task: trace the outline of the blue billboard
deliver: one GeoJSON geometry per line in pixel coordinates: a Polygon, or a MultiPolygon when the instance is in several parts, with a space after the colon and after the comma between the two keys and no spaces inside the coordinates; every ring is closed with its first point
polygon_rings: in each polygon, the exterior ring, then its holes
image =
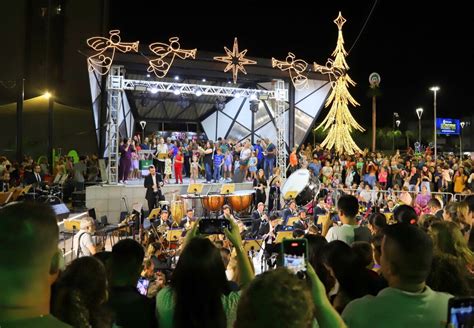
{"type": "Polygon", "coordinates": [[[451,135],[459,135],[460,133],[460,120],[458,119],[442,118],[437,118],[436,122],[437,132],[438,134],[451,135]]]}

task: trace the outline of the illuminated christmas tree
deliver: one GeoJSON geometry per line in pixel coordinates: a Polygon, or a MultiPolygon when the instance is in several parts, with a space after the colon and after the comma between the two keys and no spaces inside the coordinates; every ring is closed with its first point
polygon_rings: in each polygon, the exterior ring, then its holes
{"type": "Polygon", "coordinates": [[[347,53],[344,47],[344,41],[342,33],[342,26],[346,21],[339,11],[339,16],[333,21],[339,28],[337,45],[332,55],[335,60],[329,60],[327,66],[322,66],[314,63],[314,69],[324,74],[329,74],[331,80],[336,79],[332,83],[332,91],[326,102],[325,107],[331,106],[328,115],[316,129],[322,128],[323,132],[329,129],[328,135],[321,144],[322,147],[329,149],[335,148],[337,153],[341,153],[354,154],[354,152],[361,151],[352,138],[351,134],[354,129],[364,131],[364,128],[355,121],[349,110],[348,105],[359,106],[359,104],[351,95],[348,90],[348,86],[354,86],[355,82],[347,75],[348,66],[345,58],[347,53]]]}

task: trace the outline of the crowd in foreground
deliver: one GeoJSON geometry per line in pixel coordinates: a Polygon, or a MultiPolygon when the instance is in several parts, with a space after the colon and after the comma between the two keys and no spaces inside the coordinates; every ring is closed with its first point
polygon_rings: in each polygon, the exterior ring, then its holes
{"type": "Polygon", "coordinates": [[[370,214],[367,227],[357,220],[359,202],[353,195],[342,195],[337,206],[339,224],[326,219],[320,232],[305,230],[309,251],[306,276],[303,280],[283,267],[269,270],[256,276],[236,223],[231,220],[231,230],[225,230],[225,241],[198,234],[199,219],[188,232],[175,267],[167,279],[157,268],[163,259],[158,252],[149,251],[133,239],[123,239],[113,246],[112,251],[79,257],[64,268],[58,248],[58,226],[53,212],[45,205],[25,202],[10,205],[0,209],[0,327],[7,327],[214,327],[305,327],[442,327],[446,322],[448,300],[453,296],[472,295],[474,255],[467,242],[470,236],[474,211],[474,197],[469,195],[464,202],[468,209],[462,222],[457,217],[461,202],[454,211],[445,208],[442,216],[430,215],[418,216],[413,208],[407,205],[397,206],[390,221],[380,213],[370,214]],[[156,280],[157,287],[153,294],[141,296],[136,287],[141,276],[156,280]],[[230,266],[234,271],[229,275],[230,266]]]}

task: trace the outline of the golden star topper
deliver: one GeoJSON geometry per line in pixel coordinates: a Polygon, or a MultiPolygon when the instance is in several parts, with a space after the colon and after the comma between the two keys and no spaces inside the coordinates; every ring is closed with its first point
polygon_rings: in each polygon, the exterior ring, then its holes
{"type": "Polygon", "coordinates": [[[233,50],[231,51],[226,47],[224,47],[227,56],[218,56],[214,57],[214,60],[223,62],[228,64],[227,65],[223,72],[227,72],[232,68],[233,76],[233,82],[236,83],[238,75],[238,70],[247,75],[246,69],[245,71],[244,65],[258,64],[256,61],[245,58],[245,56],[248,50],[246,49],[239,53],[238,42],[236,36],[234,39],[233,50]]]}
{"type": "Polygon", "coordinates": [[[189,49],[191,50],[181,49],[178,37],[173,37],[169,39],[169,44],[161,43],[158,42],[150,44],[149,47],[152,52],[158,56],[158,58],[149,61],[149,66],[147,69],[148,72],[153,72],[157,77],[162,78],[166,76],[169,70],[173,63],[176,56],[182,59],[190,58],[195,59],[197,51],[197,49],[189,49]]]}
{"type": "Polygon", "coordinates": [[[305,87],[307,84],[307,80],[308,80],[306,76],[302,74],[307,70],[308,63],[303,60],[299,59],[294,59],[297,57],[290,51],[287,56],[285,61],[281,61],[276,59],[272,57],[272,68],[278,67],[282,71],[288,71],[293,84],[295,88],[299,89],[305,87]]]}
{"type": "Polygon", "coordinates": [[[118,30],[112,30],[109,32],[110,36],[108,39],[103,37],[94,37],[87,39],[88,46],[99,52],[92,56],[88,57],[88,66],[90,71],[96,71],[99,75],[104,75],[108,73],[112,64],[116,49],[124,53],[132,51],[138,52],[139,41],[133,42],[121,42],[120,31],[118,30]],[[108,55],[105,52],[110,51],[108,55]]]}

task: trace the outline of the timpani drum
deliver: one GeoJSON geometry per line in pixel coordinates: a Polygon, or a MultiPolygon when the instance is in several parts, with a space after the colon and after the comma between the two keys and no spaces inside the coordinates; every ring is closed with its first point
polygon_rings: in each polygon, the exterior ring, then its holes
{"type": "Polygon", "coordinates": [[[229,205],[232,209],[232,210],[236,212],[240,212],[248,210],[253,201],[254,193],[255,195],[255,190],[238,190],[240,191],[235,191],[234,193],[227,195],[227,200],[229,205]]]}
{"type": "Polygon", "coordinates": [[[309,204],[316,198],[319,193],[320,189],[320,183],[318,179],[311,176],[310,170],[304,169],[299,169],[292,173],[286,180],[281,190],[281,194],[285,200],[291,200],[286,195],[292,194],[298,206],[304,206],[309,204]]]}
{"type": "Polygon", "coordinates": [[[202,195],[202,204],[205,209],[211,212],[219,211],[221,210],[223,205],[224,205],[225,199],[224,195],[218,194],[210,194],[206,195],[202,195]]]}

